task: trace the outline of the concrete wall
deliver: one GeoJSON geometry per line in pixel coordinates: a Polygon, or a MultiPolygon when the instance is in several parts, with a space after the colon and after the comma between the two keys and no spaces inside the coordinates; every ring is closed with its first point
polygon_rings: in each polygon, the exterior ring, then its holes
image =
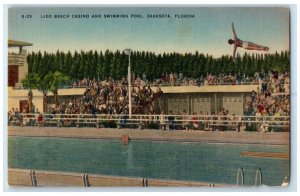
{"type": "Polygon", "coordinates": [[[73,186],[82,187],[86,186],[97,187],[136,187],[153,186],[162,187],[166,186],[173,187],[188,187],[195,186],[199,187],[216,186],[225,186],[222,184],[212,184],[204,182],[186,181],[167,180],[155,179],[148,179],[136,177],[124,177],[116,176],[98,175],[90,174],[84,179],[85,174],[83,173],[60,172],[48,171],[35,171],[34,175],[30,175],[30,170],[22,169],[8,168],[8,184],[11,186],[32,186],[32,179],[34,179],[35,185],[39,187],[52,186],[73,186]]]}
{"type": "Polygon", "coordinates": [[[230,114],[242,115],[246,100],[252,90],[256,91],[259,85],[221,85],[217,86],[186,86],[160,87],[163,92],[163,96],[160,101],[160,109],[167,113],[171,110],[173,114],[178,112],[182,113],[184,108],[188,114],[193,114],[195,111],[198,115],[201,111],[203,112],[207,112],[210,114],[213,112],[217,114],[223,108],[229,111],[229,115],[230,114]]]}
{"type": "Polygon", "coordinates": [[[90,186],[95,187],[112,187],[110,186],[119,187],[143,187],[143,180],[144,179],[140,178],[120,177],[110,176],[89,175],[88,177],[90,186]]]}
{"type": "Polygon", "coordinates": [[[27,52],[26,50],[22,50],[21,53],[22,57],[23,55],[25,59],[24,63],[19,65],[19,74],[18,72],[19,76],[18,76],[19,78],[19,83],[21,83],[21,81],[25,78],[28,73],[28,65],[26,57],[27,59],[27,52]]]}
{"type": "Polygon", "coordinates": [[[222,98],[222,106],[224,109],[229,111],[229,114],[233,115],[231,114],[241,115],[243,114],[244,104],[244,97],[249,97],[249,94],[245,93],[225,93],[222,98]]]}
{"type": "Polygon", "coordinates": [[[13,169],[9,169],[8,172],[8,184],[11,186],[32,186],[31,178],[30,174],[30,170],[13,169]]]}
{"type": "Polygon", "coordinates": [[[207,112],[210,114],[211,114],[211,106],[212,102],[211,97],[210,98],[211,93],[199,93],[199,95],[193,95],[191,99],[191,114],[195,113],[200,114],[201,111],[203,114],[207,112]]]}
{"type": "Polygon", "coordinates": [[[251,92],[217,92],[219,93],[210,92],[202,93],[199,92],[195,93],[167,93],[162,95],[160,103],[161,103],[160,109],[165,113],[169,113],[171,110],[173,114],[177,114],[179,111],[182,115],[184,108],[188,114],[193,114],[195,111],[197,114],[204,113],[208,112],[210,115],[213,111],[216,114],[218,114],[222,108],[229,111],[229,114],[243,115],[243,110],[246,102],[247,96],[248,98],[251,92]]]}
{"type": "MultiPolygon", "coordinates": [[[[18,96],[16,97],[9,97],[8,102],[8,111],[12,109],[13,108],[18,108],[19,111],[20,109],[20,101],[23,100],[28,100],[28,96],[18,96]]],[[[43,112],[43,97],[39,96],[34,96],[33,99],[33,103],[36,109],[37,107],[39,111],[43,112]]]]}
{"type": "Polygon", "coordinates": [[[17,53],[8,53],[8,64],[11,65],[17,65],[18,67],[18,80],[16,84],[14,85],[19,86],[21,86],[21,82],[26,76],[28,72],[27,54],[27,51],[22,49],[21,54],[17,53]]]}
{"type": "MultiPolygon", "coordinates": [[[[12,87],[8,87],[8,111],[12,109],[12,108],[16,108],[20,109],[19,106],[20,108],[19,104],[21,100],[28,100],[28,90],[20,89],[13,89],[12,87]]],[[[32,90],[33,94],[33,104],[36,106],[34,107],[39,109],[39,111],[43,112],[43,94],[39,91],[35,89],[32,90]]],[[[83,88],[75,88],[73,89],[59,89],[58,91],[58,95],[60,96],[65,95],[63,96],[76,95],[83,95],[85,89],[83,88]]],[[[49,91],[48,96],[52,96],[54,95],[50,92],[49,91]]]]}

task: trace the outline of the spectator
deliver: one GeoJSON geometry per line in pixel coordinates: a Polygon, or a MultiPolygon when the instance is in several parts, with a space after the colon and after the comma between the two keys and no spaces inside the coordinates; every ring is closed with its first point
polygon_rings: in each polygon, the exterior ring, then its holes
{"type": "Polygon", "coordinates": [[[159,126],[161,130],[165,130],[166,129],[166,125],[165,120],[164,112],[162,111],[159,117],[159,126]]]}
{"type": "Polygon", "coordinates": [[[174,130],[174,122],[175,118],[172,113],[172,111],[169,111],[168,122],[169,130],[174,130]]]}
{"type": "Polygon", "coordinates": [[[191,123],[187,120],[190,120],[188,119],[186,110],[184,108],[183,113],[182,121],[183,119],[182,124],[183,128],[187,130],[188,132],[190,127],[189,125],[191,123]]]}
{"type": "MultiPolygon", "coordinates": [[[[10,126],[12,121],[13,121],[13,116],[14,116],[12,111],[9,111],[8,114],[8,126],[10,126]]],[[[13,107],[13,109],[14,109],[14,108],[13,107]]]]}
{"type": "Polygon", "coordinates": [[[198,113],[194,112],[192,118],[192,123],[194,130],[198,129],[199,127],[199,123],[198,119],[197,114],[198,113]]]}
{"type": "Polygon", "coordinates": [[[43,114],[39,113],[38,112],[37,119],[38,126],[44,126],[44,119],[43,114]]]}

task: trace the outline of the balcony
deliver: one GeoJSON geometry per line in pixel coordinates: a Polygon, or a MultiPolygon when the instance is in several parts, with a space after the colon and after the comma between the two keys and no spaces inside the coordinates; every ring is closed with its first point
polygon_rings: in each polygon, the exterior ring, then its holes
{"type": "Polygon", "coordinates": [[[10,53],[8,53],[8,65],[14,65],[23,66],[26,62],[26,54],[10,53]]]}

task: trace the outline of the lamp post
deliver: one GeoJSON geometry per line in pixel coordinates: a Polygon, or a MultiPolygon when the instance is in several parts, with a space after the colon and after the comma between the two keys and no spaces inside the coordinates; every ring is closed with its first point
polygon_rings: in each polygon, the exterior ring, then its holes
{"type": "Polygon", "coordinates": [[[129,103],[129,118],[131,118],[132,112],[131,97],[131,68],[130,61],[131,49],[126,49],[125,48],[124,53],[129,56],[128,72],[128,87],[129,103]]]}

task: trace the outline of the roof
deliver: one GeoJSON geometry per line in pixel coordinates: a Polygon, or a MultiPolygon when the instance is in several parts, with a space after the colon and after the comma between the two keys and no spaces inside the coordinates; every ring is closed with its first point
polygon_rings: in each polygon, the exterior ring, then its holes
{"type": "Polygon", "coordinates": [[[34,44],[27,42],[20,41],[14,40],[8,40],[8,47],[18,47],[27,46],[31,46],[34,44]]]}

